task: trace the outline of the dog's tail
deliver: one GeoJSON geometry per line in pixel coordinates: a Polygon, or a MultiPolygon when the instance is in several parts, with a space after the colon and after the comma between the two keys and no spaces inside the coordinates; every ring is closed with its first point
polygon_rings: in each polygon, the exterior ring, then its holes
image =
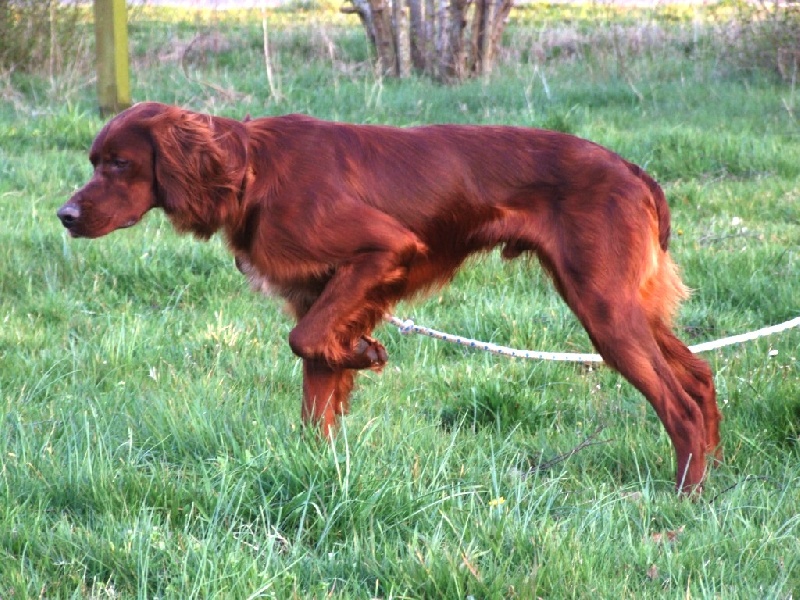
{"type": "Polygon", "coordinates": [[[632,163],[628,163],[629,169],[646,184],[651,193],[655,206],[658,221],[659,231],[659,244],[662,250],[666,252],[668,249],[671,232],[671,223],[669,207],[664,192],[658,183],[639,166],[632,163]]]}

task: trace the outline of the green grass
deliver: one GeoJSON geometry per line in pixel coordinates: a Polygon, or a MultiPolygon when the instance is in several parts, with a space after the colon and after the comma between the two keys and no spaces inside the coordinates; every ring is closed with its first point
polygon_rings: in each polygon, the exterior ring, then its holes
{"type": "MultiPolygon", "coordinates": [[[[300,367],[285,341],[292,324],[275,301],[251,294],[219,239],[206,244],[175,235],[161,214],[151,214],[136,228],[92,242],[67,238],[53,212],[90,173],[86,151],[102,121],[96,116],[89,59],[78,55],[75,67],[56,79],[14,73],[4,78],[0,108],[0,548],[0,598],[797,598],[800,592],[800,333],[793,331],[705,355],[715,372],[723,420],[724,463],[712,473],[701,500],[679,500],[673,493],[674,460],[668,437],[641,395],[608,369],[503,359],[379,328],[392,360],[382,375],[363,375],[340,436],[329,446],[299,428],[300,367]]],[[[733,65],[713,22],[684,8],[659,11],[551,8],[518,10],[509,28],[504,61],[492,79],[443,88],[423,79],[377,81],[367,61],[368,49],[357,24],[331,11],[297,10],[271,13],[272,56],[282,98],[269,96],[258,15],[138,11],[131,26],[134,98],[178,103],[197,110],[237,116],[303,111],[327,118],[402,125],[429,122],[509,123],[556,128],[590,138],[645,166],[665,187],[673,212],[673,253],[694,293],[677,323],[685,341],[696,343],[786,320],[800,314],[800,131],[797,90],[766,71],[746,71],[733,65]],[[218,51],[180,57],[198,33],[225,41],[218,51]],[[545,35],[560,28],[588,36],[592,44],[555,42],[545,35]],[[665,31],[649,46],[639,33],[654,23],[665,31]]],[[[533,261],[503,262],[494,254],[472,261],[447,289],[396,312],[431,327],[522,348],[590,352],[589,341],[533,261]]]]}

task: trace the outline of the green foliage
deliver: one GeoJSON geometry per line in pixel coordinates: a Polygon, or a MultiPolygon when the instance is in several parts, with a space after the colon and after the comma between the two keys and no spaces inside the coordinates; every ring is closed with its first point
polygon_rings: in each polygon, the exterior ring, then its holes
{"type": "MultiPolygon", "coordinates": [[[[55,210],[92,172],[85,153],[99,127],[89,68],[79,65],[56,75],[18,72],[5,80],[0,107],[0,532],[0,598],[96,598],[790,598],[800,593],[800,343],[797,330],[705,355],[713,367],[722,411],[725,462],[712,472],[700,501],[677,500],[672,491],[674,463],[668,437],[640,395],[609,369],[502,359],[379,327],[392,360],[384,373],[362,375],[341,435],[330,445],[299,428],[300,370],[285,341],[292,324],[275,301],[250,294],[219,239],[206,244],[176,235],[159,212],[135,228],[96,241],[70,240],[55,217],[55,210]]],[[[665,187],[673,212],[672,251],[694,293],[677,322],[682,338],[693,344],[789,319],[800,314],[800,148],[795,88],[764,68],[731,69],[715,23],[689,7],[651,9],[539,5],[513,13],[502,68],[490,79],[447,89],[422,78],[395,83],[374,78],[360,26],[329,9],[269,12],[270,54],[280,95],[272,95],[266,82],[260,13],[137,9],[131,23],[134,96],[237,117],[303,111],[327,118],[402,125],[432,122],[508,123],[566,130],[611,147],[655,174],[665,187]]],[[[436,328],[521,348],[590,351],[589,341],[533,260],[504,261],[492,254],[472,261],[446,290],[395,312],[436,328]]]]}

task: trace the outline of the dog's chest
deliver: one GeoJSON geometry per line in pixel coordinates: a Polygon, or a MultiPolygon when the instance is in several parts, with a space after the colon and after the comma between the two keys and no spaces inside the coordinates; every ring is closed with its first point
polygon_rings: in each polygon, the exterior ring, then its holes
{"type": "Polygon", "coordinates": [[[334,271],[333,267],[328,267],[322,270],[316,269],[301,269],[297,268],[281,271],[272,272],[267,268],[274,265],[268,264],[261,268],[257,267],[247,255],[236,255],[236,266],[247,278],[253,290],[267,295],[280,297],[289,304],[290,310],[298,316],[306,312],[316,300],[322,292],[334,271]]]}
{"type": "Polygon", "coordinates": [[[251,263],[249,259],[243,256],[236,256],[235,263],[240,272],[246,277],[253,291],[259,292],[269,296],[276,295],[278,291],[268,277],[260,273],[256,267],[251,263]]]}

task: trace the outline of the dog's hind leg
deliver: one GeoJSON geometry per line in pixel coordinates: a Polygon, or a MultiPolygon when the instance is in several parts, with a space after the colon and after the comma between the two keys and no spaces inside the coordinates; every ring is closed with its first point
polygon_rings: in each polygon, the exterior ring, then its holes
{"type": "Polygon", "coordinates": [[[716,460],[721,460],[722,454],[720,443],[719,425],[721,418],[717,403],[713,376],[709,365],[691,352],[687,346],[672,332],[671,317],[676,312],[679,301],[688,297],[689,291],[681,281],[676,268],[667,252],[658,253],[657,267],[640,291],[639,295],[642,305],[648,313],[648,318],[653,335],[664,357],[686,393],[697,403],[703,415],[705,432],[706,452],[713,455],[716,460]]]}
{"type": "Polygon", "coordinates": [[[568,218],[552,218],[548,229],[557,233],[539,245],[537,252],[542,263],[550,273],[557,289],[585,328],[595,347],[608,365],[616,370],[644,395],[657,414],[672,441],[677,461],[676,487],[683,492],[699,491],[706,472],[706,453],[709,441],[704,421],[707,410],[684,388],[685,378],[673,369],[661,346],[667,338],[663,332],[655,333],[651,324],[658,319],[668,323],[670,312],[676,306],[684,291],[678,278],[668,279],[669,256],[658,246],[657,231],[633,209],[637,205],[616,203],[612,211],[587,213],[577,210],[568,218]]]}
{"type": "Polygon", "coordinates": [[[655,411],[671,439],[676,455],[677,465],[676,486],[679,491],[687,492],[699,491],[705,475],[708,444],[703,407],[689,395],[659,347],[644,312],[633,303],[608,303],[603,299],[592,304],[592,297],[584,293],[577,306],[571,303],[574,310],[585,327],[595,346],[607,364],[616,370],[644,395],[655,411]],[[604,314],[595,310],[600,302],[607,309],[604,314]]]}
{"type": "Polygon", "coordinates": [[[693,354],[670,330],[667,325],[659,321],[653,325],[653,332],[660,349],[675,375],[688,395],[696,402],[702,412],[705,429],[706,452],[714,457],[716,461],[722,461],[722,450],[720,444],[719,424],[722,418],[717,404],[715,387],[711,370],[707,363],[693,354]]]}

